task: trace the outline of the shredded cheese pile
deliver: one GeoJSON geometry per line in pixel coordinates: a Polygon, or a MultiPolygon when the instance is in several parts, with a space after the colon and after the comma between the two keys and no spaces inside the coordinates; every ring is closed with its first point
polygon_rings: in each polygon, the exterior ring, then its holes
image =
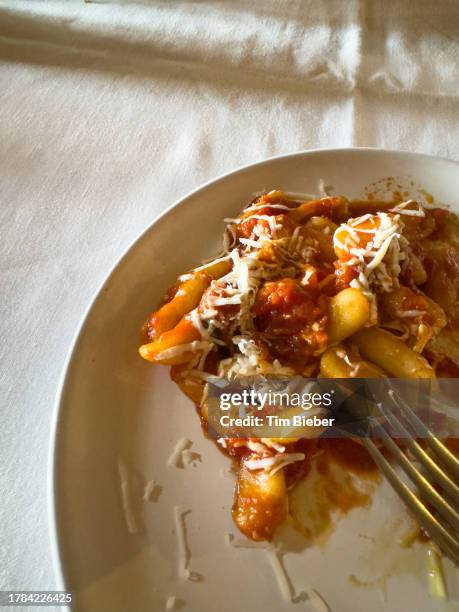
{"type": "Polygon", "coordinates": [[[296,227],[291,235],[287,235],[276,215],[256,214],[244,217],[245,213],[261,209],[271,209],[280,213],[291,210],[288,206],[278,203],[250,204],[237,219],[224,219],[228,224],[224,237],[225,255],[194,270],[199,271],[220,261],[228,260],[232,261],[232,269],[223,277],[213,280],[199,306],[190,313],[190,319],[202,337],[201,343],[191,343],[185,348],[176,347],[182,352],[186,350],[200,350],[202,356],[200,360],[196,358],[190,366],[198,371],[202,369],[208,353],[218,344],[223,345],[222,340],[215,336],[215,332],[229,326],[227,320],[224,325],[219,318],[219,307],[236,306],[226,318],[231,321],[229,331],[239,333],[231,339],[238,349],[233,358],[221,361],[219,375],[231,378],[238,375],[247,376],[258,374],[293,375],[293,369],[283,366],[276,360],[272,363],[263,360],[261,351],[248,336],[253,329],[252,308],[260,285],[265,281],[284,276],[290,276],[304,270],[304,265],[315,258],[317,251],[313,240],[307,240],[300,235],[301,227],[296,227]],[[236,241],[236,230],[238,225],[248,219],[256,221],[248,238],[242,236],[236,241]],[[268,247],[274,255],[274,261],[261,258],[262,250],[268,247]]]}
{"type": "Polygon", "coordinates": [[[359,273],[358,279],[354,279],[351,285],[365,292],[373,290],[389,291],[399,286],[398,279],[401,270],[400,263],[406,256],[402,249],[407,246],[407,240],[401,236],[403,225],[398,214],[394,215],[378,212],[377,217],[379,223],[371,228],[360,228],[359,226],[374,219],[373,215],[368,214],[343,224],[336,230],[333,240],[336,247],[352,255],[350,259],[344,260],[344,264],[355,268],[359,273]],[[361,234],[370,234],[371,238],[365,246],[358,246],[361,242],[361,234]],[[337,236],[342,230],[346,231],[350,239],[342,243],[337,236]]]}
{"type": "Polygon", "coordinates": [[[386,212],[378,212],[377,215],[367,214],[342,224],[335,232],[333,239],[334,247],[352,256],[342,261],[343,265],[350,266],[356,270],[359,275],[350,282],[350,286],[363,292],[370,301],[371,309],[371,323],[376,322],[377,316],[375,293],[389,292],[399,287],[399,278],[404,262],[407,262],[409,253],[409,243],[402,233],[404,226],[401,215],[424,217],[424,211],[420,208],[415,210],[406,208],[413,202],[408,201],[400,204],[386,212]],[[343,243],[339,237],[345,230],[347,237],[343,243]],[[363,245],[362,235],[371,237],[363,245]]]}
{"type": "Polygon", "coordinates": [[[237,376],[254,376],[260,374],[266,375],[289,376],[294,376],[294,370],[287,366],[283,366],[276,358],[271,362],[263,359],[262,351],[251,337],[241,335],[233,337],[233,343],[238,347],[239,351],[233,357],[222,360],[219,365],[219,376],[231,379],[237,376]]]}

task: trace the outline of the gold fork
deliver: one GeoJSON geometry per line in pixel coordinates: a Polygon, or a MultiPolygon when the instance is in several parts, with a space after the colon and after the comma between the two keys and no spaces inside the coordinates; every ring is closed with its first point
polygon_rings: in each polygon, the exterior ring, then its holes
{"type": "Polygon", "coordinates": [[[431,453],[427,453],[403,424],[388,410],[378,403],[379,409],[397,435],[403,438],[404,443],[423,470],[418,469],[405,453],[394,441],[384,427],[375,421],[371,428],[374,436],[380,439],[395,461],[405,472],[416,487],[416,492],[404,482],[370,437],[362,437],[362,442],[391,485],[410,510],[422,527],[445,554],[459,566],[459,503],[459,461],[447,448],[421,421],[404,400],[397,398],[396,402],[390,391],[389,396],[402,414],[407,424],[417,432],[417,437],[422,437],[431,453]],[[437,512],[438,517],[427,507],[426,503],[437,512]],[[436,483],[438,490],[433,486],[432,482],[436,483]],[[444,521],[440,522],[440,516],[444,521]]]}

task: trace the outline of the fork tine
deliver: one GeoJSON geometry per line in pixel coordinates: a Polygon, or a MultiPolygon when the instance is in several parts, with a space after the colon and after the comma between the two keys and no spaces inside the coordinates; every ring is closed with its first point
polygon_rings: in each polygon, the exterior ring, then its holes
{"type": "Polygon", "coordinates": [[[443,551],[459,566],[459,543],[440,523],[405,483],[403,483],[398,475],[370,438],[361,438],[362,442],[378,466],[384,474],[396,492],[406,504],[419,523],[429,534],[443,551]]]}
{"type": "Polygon", "coordinates": [[[459,460],[449,451],[445,445],[441,443],[423,423],[411,409],[403,398],[399,397],[395,401],[393,391],[389,390],[388,394],[392,400],[402,411],[407,420],[410,424],[417,432],[421,432],[423,438],[431,449],[444,464],[448,469],[449,473],[457,480],[459,481],[459,460]]]}
{"type": "Polygon", "coordinates": [[[457,530],[459,530],[459,515],[445,500],[425,477],[414,466],[397,444],[394,442],[385,429],[378,425],[374,425],[372,429],[376,436],[382,439],[383,443],[386,447],[394,456],[401,467],[417,487],[422,497],[423,497],[436,508],[441,515],[457,530]]]}
{"type": "Polygon", "coordinates": [[[439,467],[405,428],[395,416],[394,414],[384,408],[382,404],[378,404],[379,409],[392,426],[404,439],[404,443],[418,460],[424,468],[445,491],[454,502],[459,505],[459,488],[439,467]]]}

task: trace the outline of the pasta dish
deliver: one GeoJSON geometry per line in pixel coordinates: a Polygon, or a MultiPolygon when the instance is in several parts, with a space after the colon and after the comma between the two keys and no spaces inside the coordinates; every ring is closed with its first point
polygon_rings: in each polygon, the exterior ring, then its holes
{"type": "MultiPolygon", "coordinates": [[[[204,428],[207,420],[206,386],[213,375],[230,380],[256,375],[289,377],[360,378],[390,377],[405,378],[457,377],[459,370],[459,218],[445,209],[424,206],[414,200],[393,202],[375,201],[351,201],[340,195],[311,199],[292,193],[273,191],[255,198],[235,219],[226,219],[222,251],[216,258],[180,276],[142,327],[141,357],[153,363],[171,366],[171,377],[195,403],[204,428]]],[[[277,526],[288,516],[288,493],[307,473],[322,441],[290,438],[218,438],[218,447],[235,461],[238,473],[233,510],[234,522],[246,536],[255,540],[271,540],[277,526]]],[[[352,442],[356,455],[364,449],[352,442]]]]}

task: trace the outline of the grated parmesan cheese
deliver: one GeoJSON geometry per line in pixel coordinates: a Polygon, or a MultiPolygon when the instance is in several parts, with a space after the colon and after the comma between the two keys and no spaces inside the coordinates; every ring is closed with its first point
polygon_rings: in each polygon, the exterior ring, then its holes
{"type": "Polygon", "coordinates": [[[261,351],[254,341],[246,336],[234,336],[233,343],[237,345],[240,353],[231,358],[221,361],[219,365],[219,376],[226,377],[230,379],[240,376],[252,376],[258,374],[268,375],[269,374],[280,376],[290,376],[294,375],[294,369],[281,365],[277,359],[272,362],[268,362],[262,359],[261,351]]]}
{"type": "Polygon", "coordinates": [[[286,572],[279,558],[277,551],[271,547],[265,550],[272,568],[280,591],[285,601],[292,602],[294,598],[293,588],[286,572]]]}
{"type": "Polygon", "coordinates": [[[323,179],[319,179],[318,184],[318,190],[321,197],[325,197],[329,196],[330,192],[333,188],[331,185],[327,186],[326,184],[325,186],[325,181],[323,179]]]}
{"type": "Polygon", "coordinates": [[[179,578],[194,581],[199,581],[203,578],[198,574],[189,570],[189,563],[191,558],[191,554],[188,547],[186,537],[186,533],[185,516],[191,512],[191,510],[181,510],[178,506],[174,506],[174,511],[175,531],[177,540],[178,552],[178,574],[179,578]]]}
{"type": "Polygon", "coordinates": [[[236,539],[232,533],[225,534],[225,544],[233,548],[248,549],[261,549],[265,551],[273,571],[280,593],[285,601],[291,603],[298,603],[306,600],[310,602],[316,612],[330,612],[330,609],[324,600],[315,589],[305,588],[295,595],[295,589],[287,572],[280,558],[280,551],[278,547],[266,542],[260,542],[249,540],[244,540],[236,539]]]}
{"type": "Polygon", "coordinates": [[[265,550],[274,573],[281,595],[285,601],[293,603],[298,603],[307,599],[312,605],[316,612],[330,612],[329,606],[315,589],[305,588],[295,595],[295,590],[290,578],[281,561],[279,551],[276,547],[270,546],[265,550]]]}
{"type": "Polygon", "coordinates": [[[191,447],[193,442],[187,438],[183,437],[184,438],[179,439],[174,448],[167,462],[167,465],[173,467],[183,469],[184,466],[182,456],[183,451],[191,447]]]}
{"type": "Polygon", "coordinates": [[[190,280],[192,279],[194,275],[190,273],[186,273],[181,275],[178,277],[178,280],[183,282],[184,281],[190,280]]]}
{"type": "Polygon", "coordinates": [[[242,214],[243,214],[252,210],[256,210],[261,208],[265,208],[282,210],[286,210],[288,211],[292,210],[291,208],[285,205],[281,204],[276,204],[265,203],[261,204],[253,204],[244,209],[243,208],[242,214]]]}
{"type": "Polygon", "coordinates": [[[426,311],[418,310],[412,309],[414,310],[409,310],[397,312],[397,316],[400,318],[405,318],[422,316],[426,314],[426,311]]]}
{"type": "Polygon", "coordinates": [[[253,549],[266,549],[270,547],[269,543],[262,541],[255,541],[247,539],[236,539],[233,534],[227,532],[225,539],[226,544],[234,548],[253,549]]]}
{"type": "Polygon", "coordinates": [[[250,471],[262,470],[266,471],[271,476],[281,469],[290,464],[299,461],[304,460],[305,456],[304,453],[280,453],[273,456],[257,459],[249,459],[245,461],[245,465],[250,471]]]}
{"type": "Polygon", "coordinates": [[[164,350],[158,353],[157,358],[162,360],[163,359],[169,359],[177,356],[187,352],[197,352],[201,350],[207,350],[213,348],[211,344],[209,348],[209,342],[196,340],[189,343],[182,344],[171,347],[164,350]]]}
{"type": "Polygon", "coordinates": [[[373,216],[371,213],[367,213],[360,217],[348,220],[348,225],[353,226],[360,225],[373,218],[373,216]]]}
{"type": "Polygon", "coordinates": [[[301,285],[306,286],[308,285],[311,278],[314,274],[314,270],[312,269],[307,269],[304,274],[300,282],[301,282],[301,285]]]}
{"type": "Polygon", "coordinates": [[[144,493],[143,497],[144,501],[150,501],[154,503],[157,502],[162,491],[162,487],[156,484],[155,480],[149,480],[146,484],[144,489],[144,493]]]}
{"type": "Polygon", "coordinates": [[[266,447],[261,443],[250,440],[246,440],[248,441],[245,441],[245,445],[251,450],[256,453],[262,454],[266,452],[266,447]]]}
{"type": "Polygon", "coordinates": [[[242,245],[250,246],[256,249],[260,249],[263,245],[262,241],[258,241],[248,238],[240,238],[239,241],[242,245]]]}
{"type": "Polygon", "coordinates": [[[182,452],[182,461],[184,465],[189,465],[196,466],[198,462],[202,462],[202,459],[200,454],[196,452],[192,451],[188,448],[189,449],[184,449],[182,452]]]}
{"type": "Polygon", "coordinates": [[[370,305],[370,324],[377,323],[377,306],[375,292],[389,292],[399,287],[399,277],[401,270],[401,263],[407,259],[408,247],[408,241],[402,236],[403,224],[400,218],[400,214],[390,214],[379,211],[376,216],[368,214],[358,218],[349,220],[346,224],[342,224],[335,232],[333,239],[335,246],[353,256],[343,264],[355,268],[358,273],[358,278],[351,281],[350,286],[360,290],[368,298],[370,305]],[[359,247],[361,233],[372,235],[364,247],[359,247]],[[371,221],[375,224],[373,228],[359,228],[359,225],[371,221]],[[349,234],[343,243],[338,237],[343,230],[349,234]]]}
{"type": "Polygon", "coordinates": [[[118,457],[118,467],[120,482],[122,502],[123,511],[128,531],[131,534],[135,534],[138,530],[132,505],[132,502],[129,477],[127,467],[120,457],[118,457]]]}
{"type": "MultiPolygon", "coordinates": [[[[277,231],[281,226],[277,224],[275,216],[271,215],[259,215],[255,214],[250,216],[250,219],[255,219],[261,221],[265,221],[269,224],[272,237],[274,237],[277,231]]],[[[254,229],[255,230],[259,231],[260,235],[265,235],[265,228],[262,226],[257,224],[254,229]]]]}
{"type": "Polygon", "coordinates": [[[173,611],[177,609],[178,599],[174,596],[169,596],[166,601],[165,610],[168,611],[173,611]]]}
{"type": "Polygon", "coordinates": [[[276,442],[272,439],[268,438],[262,438],[261,440],[263,444],[275,449],[276,451],[280,453],[284,453],[286,449],[286,447],[280,443],[276,442]]]}
{"type": "Polygon", "coordinates": [[[178,574],[179,578],[186,579],[190,579],[190,570],[188,569],[189,557],[189,551],[186,542],[186,538],[184,520],[184,515],[191,511],[181,511],[178,506],[174,506],[174,516],[178,549],[178,574]]]}
{"type": "Polygon", "coordinates": [[[410,216],[425,217],[425,213],[421,205],[413,200],[409,200],[404,202],[403,202],[390,209],[390,212],[396,212],[403,215],[410,216]],[[406,209],[407,206],[413,204],[418,205],[418,209],[406,209]]]}
{"type": "Polygon", "coordinates": [[[319,593],[314,589],[305,589],[306,594],[311,604],[313,605],[315,612],[331,612],[331,609],[319,593]]]}
{"type": "Polygon", "coordinates": [[[241,303],[241,295],[234,295],[234,296],[223,298],[218,298],[213,301],[214,306],[233,305],[240,305],[241,303]]]}

